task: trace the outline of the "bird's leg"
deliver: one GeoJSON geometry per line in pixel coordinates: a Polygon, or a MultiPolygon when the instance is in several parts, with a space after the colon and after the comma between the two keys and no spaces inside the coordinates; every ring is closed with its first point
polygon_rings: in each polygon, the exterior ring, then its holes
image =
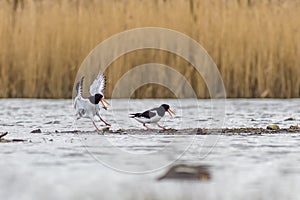
{"type": "Polygon", "coordinates": [[[98,116],[103,123],[105,123],[106,126],[112,126],[104,120],[99,116],[98,116]]]}
{"type": "Polygon", "coordinates": [[[78,113],[77,114],[77,120],[81,118],[81,116],[82,118],[85,113],[85,110],[83,109],[79,109],[78,113]]]}
{"type": "Polygon", "coordinates": [[[100,130],[100,128],[99,130],[95,123],[96,122],[92,121],[94,126],[95,126],[95,127],[98,133],[100,130]]]}
{"type": "Polygon", "coordinates": [[[80,114],[76,114],[75,119],[75,120],[79,120],[82,116],[80,114]]]}
{"type": "Polygon", "coordinates": [[[164,129],[162,130],[167,130],[169,129],[162,126],[157,123],[157,125],[158,127],[164,129]]]}
{"type": "Polygon", "coordinates": [[[147,127],[145,123],[143,123],[143,126],[147,128],[148,131],[150,131],[150,128],[148,126],[147,127]]]}
{"type": "Polygon", "coordinates": [[[107,107],[105,106],[101,107],[106,110],[107,110],[107,107]]]}
{"type": "Polygon", "coordinates": [[[73,119],[72,126],[73,127],[75,127],[76,123],[78,119],[76,115],[75,115],[73,119]]]}

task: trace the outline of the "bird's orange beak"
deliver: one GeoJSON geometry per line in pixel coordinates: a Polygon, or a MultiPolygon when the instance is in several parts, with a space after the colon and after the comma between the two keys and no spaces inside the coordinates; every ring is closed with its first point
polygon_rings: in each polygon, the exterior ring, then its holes
{"type": "Polygon", "coordinates": [[[173,113],[174,116],[176,114],[170,109],[167,110],[167,111],[170,115],[171,117],[173,113]]]}
{"type": "Polygon", "coordinates": [[[107,109],[107,106],[106,105],[111,105],[104,98],[102,98],[100,100],[103,106],[104,109],[107,109]],[[106,105],[105,104],[106,104],[106,105]]]}

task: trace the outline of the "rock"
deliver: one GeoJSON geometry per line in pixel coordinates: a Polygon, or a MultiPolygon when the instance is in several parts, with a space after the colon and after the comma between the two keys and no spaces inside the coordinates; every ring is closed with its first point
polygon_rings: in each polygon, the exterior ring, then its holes
{"type": "Polygon", "coordinates": [[[41,129],[34,129],[36,130],[33,130],[29,133],[42,133],[41,129]]]}
{"type": "Polygon", "coordinates": [[[110,128],[109,130],[109,127],[106,127],[102,129],[102,132],[109,132],[110,128]]]}
{"type": "Polygon", "coordinates": [[[300,130],[300,127],[296,125],[297,126],[292,126],[294,125],[290,126],[290,128],[288,129],[295,130],[300,130]]]}
{"type": "Polygon", "coordinates": [[[106,133],[109,133],[110,131],[109,127],[106,127],[96,132],[99,134],[102,135],[106,133]]]}
{"type": "Polygon", "coordinates": [[[206,135],[207,134],[207,130],[203,128],[197,128],[196,133],[196,135],[206,135]]]}
{"type": "Polygon", "coordinates": [[[269,130],[278,130],[281,128],[277,125],[273,124],[274,125],[268,125],[267,128],[269,130]]]}

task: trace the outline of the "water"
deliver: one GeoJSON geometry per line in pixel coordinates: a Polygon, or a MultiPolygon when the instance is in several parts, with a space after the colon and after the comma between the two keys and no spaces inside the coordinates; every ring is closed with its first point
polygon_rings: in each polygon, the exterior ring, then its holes
{"type": "MultiPolygon", "coordinates": [[[[127,117],[128,113],[138,111],[167,102],[176,113],[176,118],[166,116],[161,124],[168,127],[179,129],[187,128],[258,127],[264,128],[270,124],[276,124],[283,128],[287,128],[292,125],[300,125],[300,99],[284,100],[269,99],[265,100],[234,99],[225,101],[219,100],[213,102],[209,100],[114,100],[110,101],[112,105],[109,111],[103,111],[103,118],[112,124],[112,130],[124,129],[128,134],[109,134],[101,135],[96,133],[92,124],[89,120],[80,119],[75,124],[70,100],[1,99],[0,104],[0,132],[10,132],[4,139],[26,139],[28,142],[0,143],[1,168],[0,183],[0,199],[300,199],[300,193],[298,187],[300,183],[300,132],[292,133],[252,135],[241,134],[237,135],[170,135],[161,133],[156,129],[147,133],[139,123],[127,117]],[[212,178],[207,181],[158,180],[170,167],[180,163],[195,165],[208,165],[212,178]],[[132,129],[137,130],[141,134],[129,134],[132,129]],[[29,133],[36,129],[41,129],[42,133],[29,133]],[[76,129],[83,131],[78,133],[71,133],[76,129]]],[[[98,126],[102,128],[101,122],[97,122],[98,126]]]]}

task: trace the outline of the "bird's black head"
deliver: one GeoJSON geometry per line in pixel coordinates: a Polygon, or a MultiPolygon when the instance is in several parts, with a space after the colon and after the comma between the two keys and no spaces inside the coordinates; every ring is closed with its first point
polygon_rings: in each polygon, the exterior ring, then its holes
{"type": "Polygon", "coordinates": [[[89,98],[90,102],[94,104],[98,104],[103,97],[103,95],[98,93],[93,96],[90,96],[89,98]]]}
{"type": "Polygon", "coordinates": [[[166,110],[164,111],[168,111],[170,107],[170,106],[166,104],[162,104],[161,107],[162,107],[166,110]]]}

